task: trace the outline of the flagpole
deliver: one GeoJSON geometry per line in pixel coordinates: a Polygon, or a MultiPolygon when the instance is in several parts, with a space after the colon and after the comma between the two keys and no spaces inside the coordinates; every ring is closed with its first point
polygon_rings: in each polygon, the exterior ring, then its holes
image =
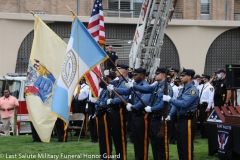
{"type": "MultiPolygon", "coordinates": [[[[138,94],[137,93],[136,91],[132,86],[131,89],[137,97],[145,107],[147,106],[138,94]]],[[[128,80],[124,77],[115,64],[111,59],[110,57],[109,59],[111,62],[115,67],[118,72],[123,78],[125,81],[126,82],[128,83],[128,80]]]]}
{"type": "MultiPolygon", "coordinates": [[[[115,95],[117,95],[124,104],[125,105],[127,105],[127,102],[121,97],[123,96],[120,96],[114,89],[113,91],[115,95]]],[[[104,80],[103,80],[101,76],[99,76],[96,72],[92,70],[93,74],[94,72],[98,78],[102,80],[100,81],[102,81],[106,84],[104,85],[108,85],[108,83],[104,80]]]]}

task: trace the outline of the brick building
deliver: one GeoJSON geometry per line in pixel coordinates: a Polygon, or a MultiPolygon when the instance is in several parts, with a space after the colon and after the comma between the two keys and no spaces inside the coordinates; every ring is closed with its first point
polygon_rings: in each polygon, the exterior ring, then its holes
{"type": "MultiPolygon", "coordinates": [[[[173,16],[173,18],[165,32],[164,44],[161,53],[161,65],[166,66],[193,68],[200,74],[205,73],[211,74],[212,72],[228,63],[240,63],[239,55],[240,51],[240,28],[240,0],[178,0],[173,16]]],[[[31,49],[31,45],[33,38],[33,25],[34,19],[29,12],[32,11],[39,15],[59,36],[67,42],[71,31],[71,25],[72,17],[67,7],[68,6],[78,15],[85,25],[87,25],[93,4],[95,0],[0,0],[0,59],[8,59],[8,61],[2,61],[0,68],[0,75],[10,72],[25,72],[31,49]]],[[[120,58],[120,63],[124,63],[128,64],[128,56],[131,46],[128,42],[132,40],[134,35],[138,18],[143,0],[103,0],[107,45],[113,45],[114,49],[118,54],[120,58]]]]}

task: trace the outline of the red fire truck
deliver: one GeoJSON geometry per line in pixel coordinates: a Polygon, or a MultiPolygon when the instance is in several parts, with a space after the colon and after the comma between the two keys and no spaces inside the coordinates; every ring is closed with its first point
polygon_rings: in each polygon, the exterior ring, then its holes
{"type": "Polygon", "coordinates": [[[31,133],[31,129],[29,120],[28,119],[28,112],[26,104],[25,96],[24,91],[25,90],[26,74],[24,73],[9,73],[5,76],[0,77],[0,96],[3,96],[4,89],[6,88],[10,90],[11,95],[17,98],[19,102],[19,105],[17,119],[18,129],[18,133],[31,133]]]}

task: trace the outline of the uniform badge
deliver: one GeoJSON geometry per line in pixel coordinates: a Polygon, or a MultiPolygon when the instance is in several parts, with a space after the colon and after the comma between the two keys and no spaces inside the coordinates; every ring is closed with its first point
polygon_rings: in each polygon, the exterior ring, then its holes
{"type": "Polygon", "coordinates": [[[100,102],[100,105],[102,105],[102,102],[100,102]]]}
{"type": "Polygon", "coordinates": [[[223,84],[221,84],[221,87],[223,87],[223,84]]]}
{"type": "Polygon", "coordinates": [[[210,90],[212,93],[214,89],[212,88],[210,88],[210,90]]]}
{"type": "Polygon", "coordinates": [[[196,95],[196,91],[192,89],[191,91],[190,89],[190,93],[193,97],[194,96],[196,95]]]}
{"type": "Polygon", "coordinates": [[[168,88],[168,94],[170,94],[170,88],[168,88]]]}

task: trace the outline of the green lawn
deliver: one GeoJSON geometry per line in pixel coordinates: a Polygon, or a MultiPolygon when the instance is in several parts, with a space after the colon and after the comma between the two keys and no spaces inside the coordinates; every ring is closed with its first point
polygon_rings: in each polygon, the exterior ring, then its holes
{"type": "MultiPolygon", "coordinates": [[[[86,139],[80,139],[80,142],[77,142],[77,137],[74,137],[73,141],[70,140],[70,136],[67,138],[69,139],[67,143],[61,143],[57,142],[57,138],[52,138],[50,143],[44,143],[32,142],[31,135],[22,135],[18,136],[12,136],[8,137],[0,136],[0,159],[31,159],[40,160],[44,159],[48,160],[59,159],[57,160],[86,159],[100,159],[98,158],[93,158],[99,154],[99,148],[98,143],[94,143],[90,142],[90,139],[84,140],[86,139]],[[77,158],[71,158],[71,156],[75,156],[77,158]],[[59,156],[58,158],[52,156],[59,156]]],[[[218,160],[217,156],[212,157],[208,156],[208,147],[206,138],[203,140],[197,137],[194,144],[195,152],[195,160],[218,160]]],[[[170,160],[178,160],[176,145],[170,145],[170,160]]],[[[128,160],[134,160],[133,144],[127,143],[127,154],[128,160]]],[[[151,148],[149,148],[149,160],[153,159],[152,157],[151,148]]],[[[113,153],[114,155],[114,150],[113,153]]]]}

